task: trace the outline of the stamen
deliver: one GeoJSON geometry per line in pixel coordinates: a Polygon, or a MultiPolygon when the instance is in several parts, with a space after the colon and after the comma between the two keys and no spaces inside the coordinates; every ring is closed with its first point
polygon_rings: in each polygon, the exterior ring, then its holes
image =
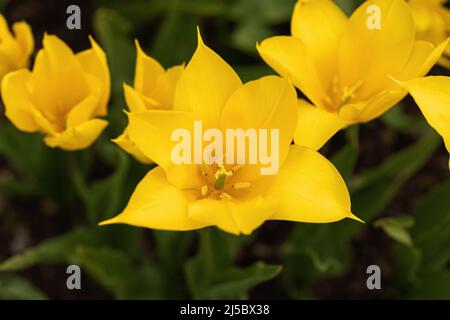
{"type": "Polygon", "coordinates": [[[232,173],[235,173],[236,172],[244,166],[244,164],[237,164],[239,165],[235,165],[231,170],[232,173]]]}
{"type": "Polygon", "coordinates": [[[226,178],[233,175],[233,172],[231,171],[226,170],[223,164],[219,164],[217,165],[218,169],[215,174],[215,180],[216,178],[215,185],[215,189],[218,190],[223,189],[225,185],[226,178]]]}
{"type": "Polygon", "coordinates": [[[363,81],[360,80],[352,86],[350,87],[344,87],[340,105],[339,104],[339,109],[340,109],[350,101],[350,100],[354,98],[357,91],[363,84],[363,81]]]}
{"type": "Polygon", "coordinates": [[[201,194],[204,196],[208,193],[209,189],[210,188],[206,185],[204,185],[201,189],[201,194]]]}
{"type": "Polygon", "coordinates": [[[221,192],[219,196],[222,200],[231,200],[232,198],[229,194],[225,192],[221,192]]]}
{"type": "Polygon", "coordinates": [[[234,184],[233,183],[232,187],[237,190],[243,189],[247,189],[250,188],[251,184],[252,183],[246,182],[238,182],[234,184]]]}

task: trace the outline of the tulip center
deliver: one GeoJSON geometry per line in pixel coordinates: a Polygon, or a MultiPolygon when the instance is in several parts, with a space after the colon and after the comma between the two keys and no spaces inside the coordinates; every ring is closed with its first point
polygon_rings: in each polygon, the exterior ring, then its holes
{"type": "Polygon", "coordinates": [[[230,168],[226,168],[224,164],[220,163],[210,165],[202,164],[202,173],[208,183],[202,186],[201,191],[202,196],[207,197],[215,197],[221,199],[232,199],[232,196],[236,191],[250,188],[251,184],[248,182],[231,182],[230,179],[243,165],[235,165],[230,168]]]}
{"type": "Polygon", "coordinates": [[[338,111],[344,106],[354,100],[358,91],[363,85],[363,81],[360,80],[352,85],[344,86],[343,87],[339,86],[339,79],[336,75],[333,79],[331,91],[331,95],[326,97],[325,101],[328,106],[334,111],[338,111]]]}

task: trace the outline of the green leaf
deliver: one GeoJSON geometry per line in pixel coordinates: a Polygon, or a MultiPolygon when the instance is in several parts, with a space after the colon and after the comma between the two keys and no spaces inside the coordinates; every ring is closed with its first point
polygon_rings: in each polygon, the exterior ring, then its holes
{"type": "Polygon", "coordinates": [[[150,54],[162,64],[166,67],[170,67],[174,65],[183,63],[187,57],[190,57],[194,51],[197,45],[196,28],[199,24],[198,17],[183,13],[182,8],[185,1],[179,0],[168,0],[167,3],[168,7],[163,17],[162,22],[158,27],[155,38],[153,39],[150,54]],[[174,45],[176,45],[177,50],[174,50],[174,45]]]}
{"type": "Polygon", "coordinates": [[[164,297],[161,295],[162,289],[162,281],[163,277],[157,268],[147,261],[144,263],[138,264],[132,260],[130,256],[123,251],[107,247],[95,247],[79,246],[76,250],[78,263],[82,266],[82,270],[86,270],[93,278],[109,291],[113,293],[117,299],[160,299],[164,297]]]}
{"type": "Polygon", "coordinates": [[[72,262],[75,257],[74,253],[77,246],[84,244],[98,244],[100,241],[98,234],[86,228],[79,228],[60,236],[58,236],[42,242],[34,247],[28,249],[24,252],[11,257],[0,264],[0,271],[19,271],[40,263],[54,263],[58,264],[72,262]]]}
{"type": "Polygon", "coordinates": [[[368,170],[350,180],[349,186],[351,191],[352,201],[352,211],[359,217],[367,222],[371,220],[388,205],[400,189],[403,184],[421,168],[432,155],[441,141],[437,134],[430,130],[426,135],[413,145],[398,152],[389,158],[376,168],[368,170]]]}
{"type": "Polygon", "coordinates": [[[427,273],[421,276],[418,281],[410,297],[412,299],[429,299],[450,300],[450,272],[446,271],[436,271],[438,272],[427,273]]]}
{"type": "Polygon", "coordinates": [[[260,263],[244,268],[236,268],[233,264],[233,247],[238,243],[235,237],[216,230],[205,229],[200,231],[200,240],[199,253],[193,258],[188,261],[185,266],[185,272],[189,290],[193,299],[244,299],[249,289],[258,284],[274,278],[281,270],[280,266],[267,265],[260,263]]]}
{"type": "Polygon", "coordinates": [[[229,10],[229,17],[234,20],[241,22],[242,21],[255,21],[261,24],[277,24],[289,21],[295,4],[295,0],[242,0],[240,1],[235,1],[229,10]]]}
{"type": "Polygon", "coordinates": [[[410,216],[401,216],[397,217],[390,217],[376,220],[373,225],[376,227],[382,228],[384,232],[388,235],[393,239],[409,247],[413,246],[413,242],[410,234],[408,230],[414,225],[414,218],[410,216]]]}
{"type": "Polygon", "coordinates": [[[349,180],[355,168],[357,162],[359,149],[358,144],[358,136],[359,128],[357,125],[353,125],[345,130],[347,141],[346,145],[334,155],[331,160],[343,177],[345,181],[349,180]]]}
{"type": "Polygon", "coordinates": [[[112,93],[115,100],[122,101],[122,82],[131,83],[132,78],[135,53],[133,42],[130,38],[131,28],[130,22],[123,17],[116,11],[105,8],[101,8],[94,12],[93,25],[95,33],[107,55],[111,73],[112,85],[112,93]]]}
{"type": "Polygon", "coordinates": [[[450,259],[450,204],[448,200],[450,197],[450,181],[437,186],[421,199],[417,206],[414,214],[416,219],[416,224],[412,231],[413,238],[417,247],[421,248],[423,255],[423,261],[427,268],[434,270],[438,270],[444,267],[450,259]]]}
{"type": "MultiPolygon", "coordinates": [[[[351,263],[351,248],[350,241],[355,235],[368,225],[349,220],[345,220],[330,224],[297,224],[283,250],[284,265],[283,280],[288,291],[294,298],[313,298],[312,289],[313,284],[320,279],[337,276],[349,270],[351,263]]],[[[393,155],[379,166],[364,172],[350,181],[352,204],[352,211],[359,217],[369,222],[386,207],[407,180],[425,164],[441,141],[436,134],[431,131],[415,144],[393,155]]]]}
{"type": "Polygon", "coordinates": [[[250,81],[255,80],[264,76],[270,75],[274,75],[275,74],[273,70],[269,67],[266,65],[262,64],[260,65],[241,65],[235,66],[235,69],[241,79],[244,83],[250,81]]]}
{"type": "Polygon", "coordinates": [[[387,126],[399,132],[407,134],[415,133],[423,131],[427,125],[423,117],[416,116],[410,115],[405,112],[405,106],[401,103],[400,103],[389,110],[380,117],[380,120],[387,126]]]}
{"type": "Polygon", "coordinates": [[[242,298],[246,298],[246,292],[255,286],[259,284],[275,278],[281,271],[283,267],[276,265],[267,265],[261,262],[259,262],[245,268],[231,268],[224,274],[224,280],[216,284],[213,284],[208,290],[207,294],[209,299],[223,299],[242,298]]]}
{"type": "Polygon", "coordinates": [[[358,6],[364,2],[364,0],[334,0],[339,7],[344,11],[347,16],[349,16],[355,11],[358,6]]]}
{"type": "Polygon", "coordinates": [[[47,296],[27,280],[21,277],[14,275],[4,274],[0,274],[0,300],[42,300],[47,299],[47,296]]]}
{"type": "Polygon", "coordinates": [[[114,173],[107,178],[101,181],[97,181],[89,187],[89,194],[86,198],[87,202],[87,212],[91,222],[97,223],[119,212],[124,201],[124,193],[126,194],[125,186],[127,187],[126,181],[128,177],[129,167],[129,157],[123,152],[117,149],[117,165],[114,173]]]}
{"type": "Polygon", "coordinates": [[[273,35],[273,33],[270,28],[253,20],[248,21],[250,22],[240,24],[234,31],[231,37],[231,42],[234,47],[249,54],[258,55],[258,54],[255,48],[257,42],[259,42],[273,35]]]}

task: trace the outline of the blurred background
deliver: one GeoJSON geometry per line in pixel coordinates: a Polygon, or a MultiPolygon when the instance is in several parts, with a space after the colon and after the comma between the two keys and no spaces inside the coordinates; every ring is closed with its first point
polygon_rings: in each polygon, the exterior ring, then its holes
{"type": "MultiPolygon", "coordinates": [[[[211,228],[197,232],[174,232],[154,231],[122,225],[98,227],[97,222],[121,212],[134,188],[150,167],[140,164],[109,141],[121,133],[126,124],[122,86],[123,81],[132,85],[135,57],[134,39],[138,38],[146,52],[167,67],[189,61],[196,47],[196,26],[200,26],[205,43],[223,57],[233,66],[245,82],[272,73],[257,54],[254,44],[270,35],[289,35],[289,23],[295,0],[94,0],[90,1],[32,0],[0,1],[0,8],[10,24],[21,19],[31,24],[39,50],[44,32],[58,35],[76,51],[89,48],[88,35],[92,34],[107,53],[112,77],[112,90],[108,119],[110,124],[100,138],[90,149],[69,154],[45,147],[42,136],[18,132],[3,115],[0,119],[0,299],[208,299],[212,298],[245,299],[410,299],[450,299],[450,184],[447,153],[440,138],[425,122],[414,103],[409,97],[379,119],[341,132],[321,150],[339,169],[351,191],[353,212],[367,222],[363,224],[348,220],[324,225],[269,221],[250,236],[236,237],[211,228]],[[68,290],[66,269],[69,264],[78,264],[82,271],[82,290],[68,290]],[[72,4],[80,5],[82,30],[68,30],[66,8],[72,4]],[[381,270],[381,290],[368,290],[366,268],[377,264],[381,270]]],[[[362,1],[340,0],[338,4],[349,14],[362,1]]],[[[447,70],[435,66],[430,74],[449,75],[447,70]]]]}

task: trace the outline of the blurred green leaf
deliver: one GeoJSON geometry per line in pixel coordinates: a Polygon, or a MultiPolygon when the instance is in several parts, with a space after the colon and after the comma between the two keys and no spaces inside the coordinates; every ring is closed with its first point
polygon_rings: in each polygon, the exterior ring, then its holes
{"type": "Polygon", "coordinates": [[[193,258],[186,263],[185,270],[188,286],[191,294],[194,299],[246,299],[247,291],[256,285],[271,279],[278,275],[281,270],[281,266],[268,265],[261,263],[257,263],[249,267],[243,268],[238,268],[234,266],[232,261],[233,251],[229,240],[225,240],[226,238],[231,239],[229,235],[218,233],[214,230],[202,229],[200,235],[199,253],[193,258]]]}
{"type": "Polygon", "coordinates": [[[251,20],[247,23],[243,23],[238,26],[234,31],[231,38],[232,43],[234,47],[247,53],[253,55],[257,55],[256,47],[256,43],[261,41],[273,35],[271,29],[263,24],[251,20]]]}
{"type": "Polygon", "coordinates": [[[410,234],[408,230],[414,225],[414,218],[410,216],[400,216],[396,217],[390,217],[376,220],[373,225],[376,227],[382,228],[384,232],[388,235],[393,239],[409,247],[413,246],[413,242],[410,234]]]}
{"type": "Polygon", "coordinates": [[[416,172],[421,168],[432,155],[441,141],[439,137],[429,129],[428,133],[415,144],[398,152],[383,162],[380,166],[366,171],[350,180],[349,186],[351,191],[353,212],[366,222],[371,220],[389,204],[405,182],[416,172]]]}
{"type": "Polygon", "coordinates": [[[424,130],[427,125],[423,117],[410,115],[405,112],[405,106],[401,103],[400,103],[389,110],[380,117],[380,119],[384,124],[393,129],[399,132],[407,134],[416,133],[424,130]]]}
{"type": "Polygon", "coordinates": [[[122,101],[122,86],[123,82],[131,83],[132,78],[135,53],[133,42],[130,37],[131,29],[131,24],[116,11],[105,8],[100,8],[94,13],[93,26],[96,34],[107,55],[109,67],[110,67],[112,83],[112,93],[115,100],[122,101]]]}
{"type": "Polygon", "coordinates": [[[72,262],[75,257],[75,250],[77,246],[89,244],[91,245],[101,243],[98,234],[86,228],[79,228],[65,234],[50,239],[42,242],[34,247],[28,249],[24,252],[11,257],[8,259],[0,263],[0,271],[19,271],[40,263],[63,263],[72,262]]]}
{"type": "Polygon", "coordinates": [[[249,54],[257,56],[256,43],[261,41],[275,34],[271,26],[285,22],[288,23],[294,7],[295,1],[291,0],[242,0],[235,2],[230,8],[228,14],[231,19],[237,22],[236,28],[233,32],[231,38],[231,44],[236,48],[249,54]]]}
{"type": "Polygon", "coordinates": [[[353,125],[345,130],[346,135],[347,139],[347,143],[335,154],[333,156],[331,160],[343,177],[345,181],[349,181],[350,178],[355,168],[357,162],[359,149],[358,144],[358,136],[359,128],[357,125],[353,125]]]}
{"type": "Polygon", "coordinates": [[[450,259],[450,202],[447,200],[450,199],[450,182],[446,182],[441,185],[436,186],[433,190],[421,199],[416,208],[414,215],[416,219],[416,223],[412,233],[416,246],[422,249],[423,255],[423,261],[426,267],[433,270],[438,270],[444,267],[450,259]]]}
{"type": "Polygon", "coordinates": [[[447,267],[450,260],[450,205],[447,200],[450,196],[450,182],[446,182],[435,187],[427,194],[420,199],[416,208],[414,215],[416,222],[411,232],[415,247],[411,248],[400,246],[395,247],[395,287],[398,292],[398,297],[420,299],[444,299],[449,296],[450,278],[450,273],[447,267]]]}
{"type": "Polygon", "coordinates": [[[126,252],[108,247],[93,247],[79,246],[76,250],[77,262],[97,281],[105,287],[109,291],[114,293],[116,299],[159,299],[163,298],[161,289],[163,277],[157,268],[147,261],[146,263],[137,265],[126,252]]]}
{"type": "Polygon", "coordinates": [[[241,79],[244,83],[250,81],[256,80],[259,78],[270,75],[274,75],[275,74],[273,70],[269,67],[266,65],[262,64],[260,65],[239,65],[235,67],[235,69],[241,79]]]}
{"type": "Polygon", "coordinates": [[[358,6],[364,2],[364,0],[334,0],[335,3],[344,11],[347,16],[350,16],[355,10],[358,6]]]}
{"type": "Polygon", "coordinates": [[[14,275],[4,274],[0,274],[0,300],[42,300],[47,299],[47,296],[27,280],[21,277],[14,275]]]}
{"type": "Polygon", "coordinates": [[[87,195],[85,199],[87,202],[87,213],[90,221],[95,224],[118,213],[124,201],[124,194],[127,194],[124,187],[127,187],[126,181],[128,177],[129,163],[129,157],[118,149],[116,153],[117,157],[117,165],[114,173],[107,178],[93,183],[87,190],[87,195]]]}
{"type": "Polygon", "coordinates": [[[164,277],[160,280],[163,282],[165,297],[172,299],[186,298],[187,294],[187,290],[184,284],[183,266],[187,256],[189,248],[192,246],[194,233],[186,233],[154,230],[153,233],[156,243],[156,256],[158,265],[164,272],[164,277]]]}
{"type": "Polygon", "coordinates": [[[423,275],[418,279],[417,284],[413,292],[410,297],[412,299],[429,299],[450,300],[450,272],[446,271],[437,271],[435,272],[430,272],[423,275]]]}
{"type": "MultiPolygon", "coordinates": [[[[368,225],[349,220],[345,220],[330,224],[297,224],[294,229],[289,240],[285,245],[283,254],[285,262],[284,266],[283,279],[286,287],[292,296],[296,298],[314,298],[311,289],[314,283],[320,279],[337,276],[349,270],[351,259],[351,239],[368,225]]],[[[350,180],[352,204],[352,211],[367,223],[376,217],[389,203],[407,180],[424,165],[426,161],[430,158],[440,142],[439,138],[434,132],[430,132],[415,144],[396,153],[377,167],[366,171],[350,180]]]]}
{"type": "Polygon", "coordinates": [[[168,8],[162,21],[158,27],[155,38],[153,39],[150,54],[158,60],[164,66],[169,67],[186,62],[186,58],[192,55],[196,47],[197,41],[196,32],[196,28],[199,24],[198,17],[183,13],[181,8],[184,1],[180,0],[167,0],[168,8]]]}
{"type": "Polygon", "coordinates": [[[231,19],[242,22],[252,20],[262,24],[276,24],[289,21],[295,4],[295,0],[243,0],[239,1],[235,1],[229,10],[229,15],[231,19]]]}

